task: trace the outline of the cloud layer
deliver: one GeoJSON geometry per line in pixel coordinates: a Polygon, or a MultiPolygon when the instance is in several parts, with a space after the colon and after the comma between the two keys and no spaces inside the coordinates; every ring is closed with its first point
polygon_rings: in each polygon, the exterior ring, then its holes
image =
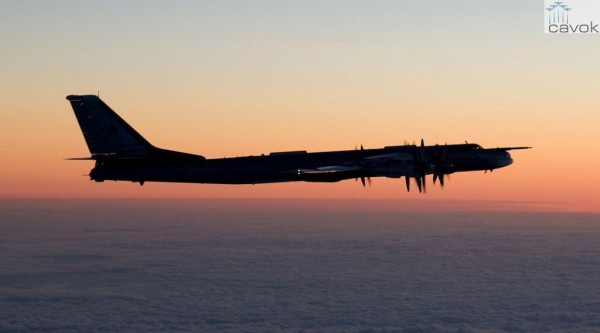
{"type": "Polygon", "coordinates": [[[217,205],[209,201],[175,205],[155,201],[150,204],[85,201],[59,207],[32,201],[17,205],[0,202],[0,332],[41,331],[101,331],[324,332],[591,332],[600,330],[600,259],[598,215],[572,214],[435,212],[394,212],[327,210],[269,207],[266,201],[259,208],[235,201],[217,205]]]}

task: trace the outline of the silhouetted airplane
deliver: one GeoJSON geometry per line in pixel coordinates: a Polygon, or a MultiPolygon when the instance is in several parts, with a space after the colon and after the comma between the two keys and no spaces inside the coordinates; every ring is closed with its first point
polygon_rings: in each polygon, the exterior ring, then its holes
{"type": "Polygon", "coordinates": [[[513,161],[508,150],[527,149],[531,147],[509,147],[485,149],[476,144],[461,144],[426,146],[422,139],[420,146],[414,145],[387,146],[383,148],[339,151],[309,153],[305,151],[274,152],[266,155],[230,158],[207,159],[202,156],[157,148],[147,141],[98,97],[93,95],[70,95],[66,97],[71,104],[91,154],[90,158],[72,158],[76,160],[95,160],[96,164],[89,175],[96,183],[107,180],[139,182],[142,186],[146,181],[226,184],[253,184],[297,181],[316,182],[335,182],[348,179],[360,179],[363,185],[373,177],[405,178],[407,190],[410,191],[410,178],[414,179],[420,192],[426,189],[426,175],[432,174],[434,184],[439,178],[440,186],[444,187],[444,176],[456,172],[483,170],[492,170],[510,165],[513,161]]]}

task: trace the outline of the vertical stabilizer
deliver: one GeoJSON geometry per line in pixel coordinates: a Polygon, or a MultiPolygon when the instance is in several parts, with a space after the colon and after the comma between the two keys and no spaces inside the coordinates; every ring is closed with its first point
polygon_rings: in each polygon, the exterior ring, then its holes
{"type": "Polygon", "coordinates": [[[119,116],[97,96],[93,95],[70,95],[66,97],[70,102],[73,109],[87,145],[93,158],[139,158],[148,157],[155,148],[119,116]]]}

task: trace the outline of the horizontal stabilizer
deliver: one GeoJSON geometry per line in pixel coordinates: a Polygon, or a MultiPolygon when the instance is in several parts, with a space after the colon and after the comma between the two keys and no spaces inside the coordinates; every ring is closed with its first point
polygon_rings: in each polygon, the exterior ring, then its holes
{"type": "Polygon", "coordinates": [[[139,160],[148,159],[152,157],[150,156],[121,156],[113,154],[95,154],[90,157],[85,157],[67,158],[67,160],[139,160]]]}
{"type": "Polygon", "coordinates": [[[64,160],[95,160],[94,158],[90,157],[80,157],[76,158],[67,158],[64,160]]]}

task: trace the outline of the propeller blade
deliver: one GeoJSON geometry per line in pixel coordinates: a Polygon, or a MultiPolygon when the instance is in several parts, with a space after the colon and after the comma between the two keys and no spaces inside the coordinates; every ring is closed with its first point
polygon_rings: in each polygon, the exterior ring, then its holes
{"type": "Polygon", "coordinates": [[[444,175],[446,175],[442,172],[438,173],[434,173],[433,176],[433,182],[435,186],[437,179],[439,179],[441,188],[443,188],[445,183],[444,182],[444,175]]]}
{"type": "Polygon", "coordinates": [[[407,192],[410,192],[410,177],[408,176],[406,176],[405,179],[406,184],[407,192]]]}
{"type": "Polygon", "coordinates": [[[360,177],[361,181],[361,182],[364,188],[366,186],[365,177],[363,176],[360,177]]]}
{"type": "Polygon", "coordinates": [[[423,193],[426,193],[426,175],[423,175],[422,178],[423,178],[422,181],[423,185],[422,183],[423,187],[423,193]]]}
{"type": "Polygon", "coordinates": [[[371,177],[367,177],[367,181],[369,185],[370,187],[372,183],[371,177]]]}
{"type": "Polygon", "coordinates": [[[422,185],[421,176],[416,176],[415,179],[416,180],[418,189],[421,194],[422,192],[422,185]]]}

